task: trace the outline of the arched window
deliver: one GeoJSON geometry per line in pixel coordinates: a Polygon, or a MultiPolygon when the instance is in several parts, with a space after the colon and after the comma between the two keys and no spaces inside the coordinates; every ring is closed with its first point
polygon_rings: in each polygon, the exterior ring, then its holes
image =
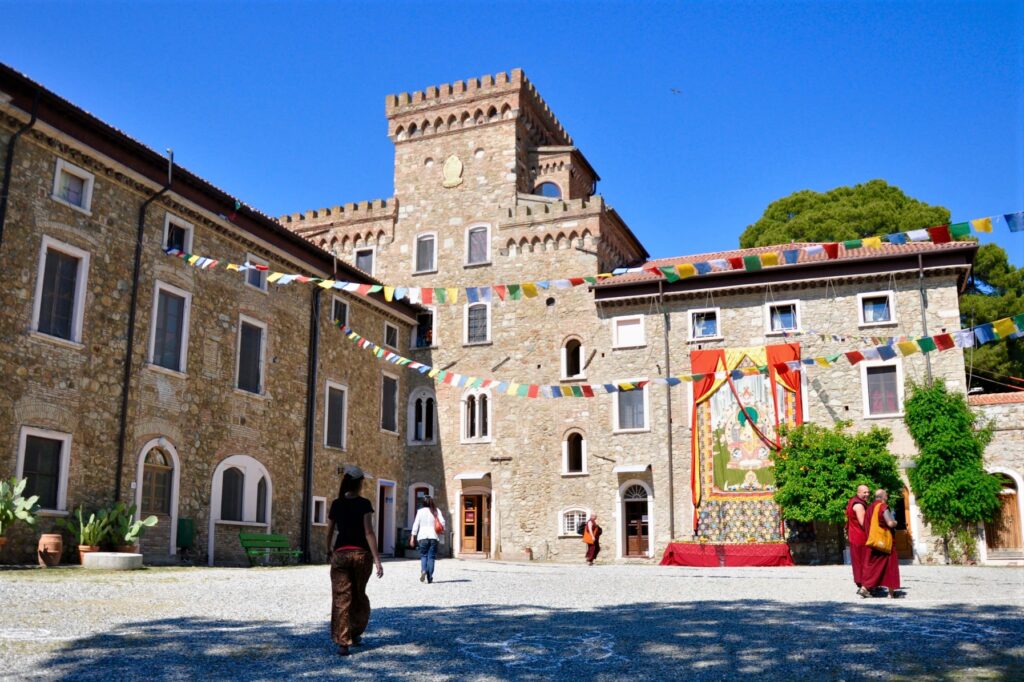
{"type": "Polygon", "coordinates": [[[466,264],[471,265],[482,264],[490,262],[489,226],[485,225],[479,225],[468,228],[466,235],[466,264]]]}
{"type": "Polygon", "coordinates": [[[240,469],[232,467],[223,472],[221,492],[221,508],[220,519],[225,520],[241,521],[243,517],[244,475],[240,469]]]}
{"type": "Polygon", "coordinates": [[[433,392],[423,388],[418,388],[413,391],[410,397],[409,412],[407,422],[409,431],[408,440],[410,444],[430,444],[436,442],[436,400],[433,392]]]}
{"type": "Polygon", "coordinates": [[[578,508],[564,510],[560,516],[560,527],[559,534],[563,536],[580,536],[579,527],[586,523],[589,515],[586,510],[578,508]]]}
{"type": "Polygon", "coordinates": [[[490,414],[489,396],[486,391],[474,390],[463,396],[462,425],[462,438],[464,442],[489,442],[491,436],[489,428],[490,414]]]}
{"type": "Polygon", "coordinates": [[[575,338],[571,338],[565,342],[562,351],[562,378],[566,379],[581,378],[585,376],[584,372],[583,363],[584,348],[581,341],[575,338]]]}
{"type": "Polygon", "coordinates": [[[170,514],[170,506],[173,468],[172,461],[168,454],[158,448],[152,448],[146,456],[143,468],[141,511],[146,514],[170,514]]]}
{"type": "Polygon", "coordinates": [[[474,303],[466,306],[465,311],[465,336],[464,343],[467,345],[487,343],[490,342],[490,303],[474,303]]]}
{"type": "Polygon", "coordinates": [[[265,477],[261,477],[257,485],[256,502],[256,521],[260,523],[266,523],[267,509],[267,485],[265,477]]]}
{"type": "Polygon", "coordinates": [[[539,195],[550,198],[560,199],[562,195],[561,191],[558,185],[552,182],[544,182],[537,186],[536,186],[533,193],[539,195]]]}
{"type": "Polygon", "coordinates": [[[642,486],[638,484],[633,484],[624,491],[623,496],[623,500],[647,500],[648,496],[648,491],[642,486]]]}
{"type": "Polygon", "coordinates": [[[582,433],[575,431],[568,434],[563,442],[563,474],[583,474],[587,473],[586,459],[586,442],[582,433]]]}

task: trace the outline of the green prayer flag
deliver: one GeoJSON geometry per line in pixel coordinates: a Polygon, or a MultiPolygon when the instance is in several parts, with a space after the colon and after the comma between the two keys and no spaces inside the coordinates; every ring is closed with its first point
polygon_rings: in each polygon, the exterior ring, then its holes
{"type": "Polygon", "coordinates": [[[847,240],[843,242],[844,248],[848,249],[862,248],[862,240],[858,239],[852,240],[847,240]]]}
{"type": "Polygon", "coordinates": [[[1024,312],[1013,317],[1012,319],[1015,325],[1017,326],[1018,330],[1024,332],[1024,312]]]}
{"type": "Polygon", "coordinates": [[[970,223],[968,222],[961,222],[950,225],[949,229],[951,236],[955,239],[966,236],[969,236],[971,232],[970,223]]]}
{"type": "Polygon", "coordinates": [[[762,264],[759,256],[755,255],[753,256],[747,256],[743,257],[743,262],[746,271],[757,271],[762,269],[762,264]]]}
{"type": "Polygon", "coordinates": [[[371,285],[371,286],[368,293],[375,293],[379,292],[383,289],[383,285],[371,285]]]}
{"type": "Polygon", "coordinates": [[[434,288],[434,300],[439,304],[445,304],[447,301],[447,296],[445,288],[434,288]]]}
{"type": "Polygon", "coordinates": [[[509,284],[508,287],[509,296],[510,300],[520,300],[522,296],[521,286],[517,284],[509,284]]]}
{"type": "Polygon", "coordinates": [[[832,355],[825,356],[829,363],[835,363],[840,358],[842,354],[834,354],[832,355]]]}
{"type": "Polygon", "coordinates": [[[521,384],[517,389],[517,395],[520,397],[527,397],[529,390],[529,385],[525,384],[521,384]]]}
{"type": "Polygon", "coordinates": [[[665,277],[668,282],[671,283],[678,281],[680,277],[674,266],[660,267],[659,269],[665,277]]]}
{"type": "Polygon", "coordinates": [[[572,385],[571,387],[572,393],[574,397],[583,397],[582,387],[577,385],[572,385]]]}
{"type": "Polygon", "coordinates": [[[597,282],[597,278],[595,277],[588,277],[590,276],[582,278],[586,281],[586,282],[594,286],[597,282]]]}
{"type": "Polygon", "coordinates": [[[917,343],[922,352],[926,353],[928,352],[935,351],[937,347],[932,337],[923,337],[918,339],[917,343]]]}

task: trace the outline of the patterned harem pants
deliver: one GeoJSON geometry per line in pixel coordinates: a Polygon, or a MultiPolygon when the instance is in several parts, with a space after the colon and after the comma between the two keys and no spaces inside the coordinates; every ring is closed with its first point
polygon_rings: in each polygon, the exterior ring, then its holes
{"type": "Polygon", "coordinates": [[[370,615],[370,603],[365,590],[373,569],[372,557],[368,551],[345,550],[333,552],[331,558],[332,608],[331,629],[333,642],[341,646],[350,646],[366,629],[370,615]]]}

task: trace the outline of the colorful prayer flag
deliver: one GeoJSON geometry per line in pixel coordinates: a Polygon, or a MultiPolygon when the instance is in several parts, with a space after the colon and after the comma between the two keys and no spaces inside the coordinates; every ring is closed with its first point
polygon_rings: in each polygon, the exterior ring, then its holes
{"type": "Polygon", "coordinates": [[[955,344],[951,335],[947,333],[947,334],[934,335],[933,339],[938,350],[942,351],[954,348],[955,344]]]}
{"type": "Polygon", "coordinates": [[[1019,232],[1024,231],[1024,211],[1004,215],[1004,219],[1005,219],[1011,232],[1019,232]]]}
{"type": "Polygon", "coordinates": [[[927,228],[926,231],[931,238],[931,241],[936,244],[947,243],[951,241],[951,235],[948,225],[942,225],[927,228]]]}
{"type": "Polygon", "coordinates": [[[869,237],[862,240],[863,247],[868,248],[881,248],[881,237],[869,237]]]}
{"type": "Polygon", "coordinates": [[[836,259],[838,256],[838,243],[827,243],[821,245],[827,255],[828,259],[836,259]]]}
{"type": "Polygon", "coordinates": [[[1001,338],[1005,338],[1018,331],[1012,319],[1008,318],[1003,318],[992,323],[992,326],[995,331],[1001,338]]]}
{"type": "Polygon", "coordinates": [[[898,342],[897,345],[902,355],[907,356],[918,352],[919,348],[917,344],[911,341],[904,341],[902,342],[898,342]]]}
{"type": "Polygon", "coordinates": [[[897,245],[902,245],[907,243],[907,237],[903,232],[891,233],[893,234],[886,235],[886,239],[892,244],[897,245]]]}
{"type": "Polygon", "coordinates": [[[688,278],[697,274],[697,268],[693,264],[687,263],[675,265],[676,272],[680,278],[688,278]]]}
{"type": "Polygon", "coordinates": [[[922,337],[917,340],[917,343],[923,353],[926,353],[934,351],[937,349],[934,339],[931,337],[922,337]]]}
{"type": "Polygon", "coordinates": [[[751,256],[745,256],[742,258],[744,271],[745,270],[749,272],[758,271],[762,269],[762,265],[760,257],[756,255],[751,256]]]}
{"type": "Polygon", "coordinates": [[[965,222],[954,223],[949,226],[950,235],[955,239],[958,239],[962,237],[969,236],[971,231],[970,223],[965,221],[965,222]]]}

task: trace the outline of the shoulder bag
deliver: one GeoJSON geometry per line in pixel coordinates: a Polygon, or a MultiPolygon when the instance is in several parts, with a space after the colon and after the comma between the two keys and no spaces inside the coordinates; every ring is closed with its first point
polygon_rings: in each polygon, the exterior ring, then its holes
{"type": "Polygon", "coordinates": [[[880,518],[881,514],[881,506],[876,506],[871,516],[868,536],[866,546],[886,554],[890,554],[892,550],[893,535],[887,528],[883,528],[880,518]]]}
{"type": "Polygon", "coordinates": [[[433,513],[434,519],[434,530],[436,535],[442,535],[444,531],[444,527],[440,520],[437,516],[436,512],[433,513]]]}

